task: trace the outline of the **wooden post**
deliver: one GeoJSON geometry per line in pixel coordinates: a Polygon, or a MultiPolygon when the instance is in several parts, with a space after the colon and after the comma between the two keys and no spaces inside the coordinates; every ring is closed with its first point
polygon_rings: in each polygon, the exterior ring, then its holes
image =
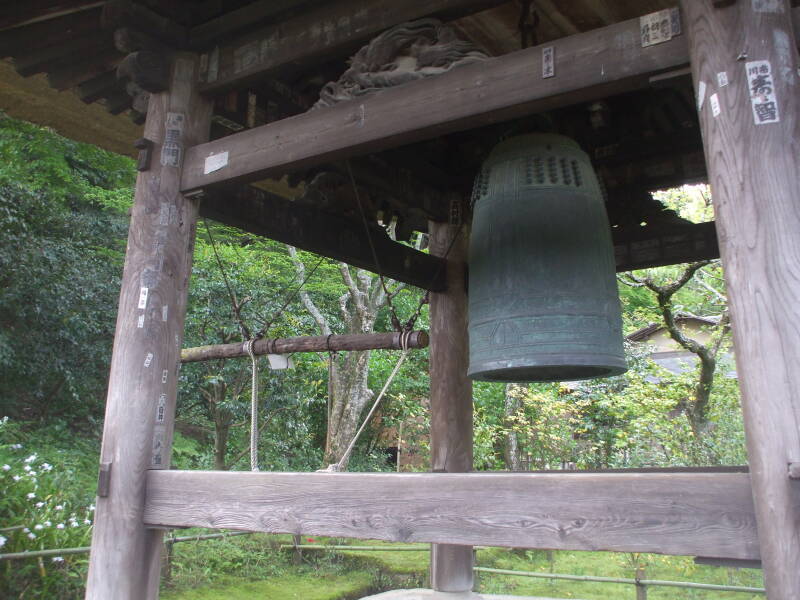
{"type": "Polygon", "coordinates": [[[154,142],[150,169],[140,172],[137,181],[120,297],[109,384],[101,456],[104,485],[98,495],[86,596],[93,600],[138,600],[158,598],[162,532],[143,527],[146,470],[169,467],[179,364],[198,203],[179,194],[182,158],[187,147],[207,140],[212,103],[196,94],[197,62],[195,55],[179,54],[173,58],[169,91],[151,95],[144,136],[154,142]]]}
{"type": "Polygon", "coordinates": [[[768,597],[775,600],[800,598],[800,507],[791,496],[800,483],[790,480],[789,464],[800,459],[800,292],[800,274],[797,257],[800,250],[800,96],[796,42],[792,29],[790,3],[785,0],[742,0],[717,9],[712,0],[682,0],[710,182],[712,187],[721,254],[728,289],[761,554],[768,597]]]}
{"type": "MultiPolygon", "coordinates": [[[[431,406],[430,447],[432,472],[470,472],[473,466],[472,431],[472,382],[467,376],[468,357],[467,300],[465,285],[465,272],[467,256],[467,235],[461,224],[453,225],[446,223],[430,222],[430,250],[433,255],[444,256],[450,248],[447,258],[446,274],[447,292],[430,294],[430,400],[431,406]],[[455,234],[459,236],[450,247],[455,234]]],[[[431,554],[431,586],[435,591],[458,592],[470,591],[473,586],[473,555],[471,546],[433,544],[431,554]]]]}

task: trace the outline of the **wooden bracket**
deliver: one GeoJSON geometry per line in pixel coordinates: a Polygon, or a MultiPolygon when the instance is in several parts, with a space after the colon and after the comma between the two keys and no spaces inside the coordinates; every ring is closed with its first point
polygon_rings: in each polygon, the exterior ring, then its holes
{"type": "Polygon", "coordinates": [[[134,147],[139,150],[136,167],[139,172],[149,170],[152,156],[153,142],[145,137],[137,139],[134,143],[134,147]]]}
{"type": "Polygon", "coordinates": [[[101,462],[99,467],[97,491],[97,497],[107,497],[109,494],[112,462],[101,462]]]}
{"type": "Polygon", "coordinates": [[[140,89],[153,93],[161,92],[167,89],[169,81],[169,66],[167,57],[162,53],[149,50],[141,50],[128,54],[119,64],[116,71],[118,80],[132,80],[140,89]]]}

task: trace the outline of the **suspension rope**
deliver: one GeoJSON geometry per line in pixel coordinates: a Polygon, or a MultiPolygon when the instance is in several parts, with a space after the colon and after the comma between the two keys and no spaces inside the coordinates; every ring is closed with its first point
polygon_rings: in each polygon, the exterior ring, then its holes
{"type": "Polygon", "coordinates": [[[320,470],[327,472],[338,472],[342,471],[352,452],[359,438],[371,420],[386,392],[399,371],[409,352],[409,343],[412,332],[401,332],[400,343],[402,351],[401,355],[366,417],[358,430],[353,437],[344,453],[338,462],[331,464],[325,469],[320,470]]]}
{"type": "Polygon", "coordinates": [[[245,342],[245,348],[251,359],[252,366],[251,371],[252,375],[251,382],[251,416],[250,439],[250,461],[251,471],[259,471],[258,464],[258,439],[259,435],[258,428],[258,374],[257,359],[253,347],[256,339],[252,338],[245,342]]]}

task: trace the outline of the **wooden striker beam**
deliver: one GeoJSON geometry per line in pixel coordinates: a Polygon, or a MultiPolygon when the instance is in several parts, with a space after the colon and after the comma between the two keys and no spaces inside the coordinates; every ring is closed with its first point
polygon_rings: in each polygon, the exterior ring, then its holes
{"type": "MultiPolygon", "coordinates": [[[[430,361],[430,437],[431,468],[434,473],[451,473],[470,472],[473,467],[473,434],[472,382],[467,376],[468,353],[466,273],[468,238],[468,228],[462,223],[451,224],[430,221],[429,226],[431,253],[441,257],[447,256],[447,292],[430,294],[430,322],[431,336],[430,361]]],[[[473,585],[473,555],[471,545],[433,544],[431,551],[431,588],[445,592],[469,592],[473,585]]],[[[460,203],[460,198],[452,197],[451,202],[460,203]]],[[[462,214],[462,210],[456,210],[454,214],[462,214]]]]}
{"type": "Polygon", "coordinates": [[[759,549],[748,473],[723,472],[585,473],[286,473],[194,472],[169,470],[148,472],[145,522],[151,526],[168,527],[190,526],[398,541],[595,551],[638,552],[758,560],[759,549]]]}
{"type": "Polygon", "coordinates": [[[119,304],[108,392],[101,455],[101,467],[86,596],[90,600],[148,600],[158,598],[161,533],[145,528],[143,521],[146,472],[169,467],[179,361],[194,240],[197,203],[179,194],[182,150],[207,139],[212,105],[195,92],[197,57],[181,53],[174,58],[170,78],[170,91],[151,95],[144,136],[154,142],[151,169],[138,174],[119,304]]]}
{"type": "Polygon", "coordinates": [[[800,505],[797,498],[800,482],[792,477],[792,466],[800,464],[800,275],[797,258],[800,247],[800,104],[798,73],[799,60],[791,22],[790,3],[786,0],[739,2],[715,9],[711,0],[683,0],[708,171],[716,210],[720,249],[728,290],[758,530],[766,589],[770,600],[800,598],[800,505]]]}
{"type": "MultiPolygon", "coordinates": [[[[287,354],[301,352],[320,352],[357,351],[387,349],[393,350],[402,349],[404,341],[400,332],[384,333],[318,336],[269,339],[259,339],[253,345],[254,355],[275,354],[287,354]]],[[[227,358],[245,357],[249,355],[244,342],[227,344],[203,346],[181,350],[181,362],[185,363],[227,358]]],[[[427,333],[423,331],[414,331],[409,333],[405,342],[408,348],[418,349],[427,347],[429,340],[427,333]]]]}

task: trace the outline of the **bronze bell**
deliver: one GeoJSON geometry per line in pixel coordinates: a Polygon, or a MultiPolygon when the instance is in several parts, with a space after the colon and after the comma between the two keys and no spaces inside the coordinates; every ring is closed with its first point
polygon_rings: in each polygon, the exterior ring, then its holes
{"type": "Polygon", "coordinates": [[[626,370],[621,329],[621,315],[610,230],[599,184],[589,159],[574,141],[561,135],[533,134],[508,139],[493,149],[476,180],[473,194],[474,212],[470,246],[469,321],[470,354],[469,375],[472,379],[503,382],[568,381],[616,375],[626,370]]]}

